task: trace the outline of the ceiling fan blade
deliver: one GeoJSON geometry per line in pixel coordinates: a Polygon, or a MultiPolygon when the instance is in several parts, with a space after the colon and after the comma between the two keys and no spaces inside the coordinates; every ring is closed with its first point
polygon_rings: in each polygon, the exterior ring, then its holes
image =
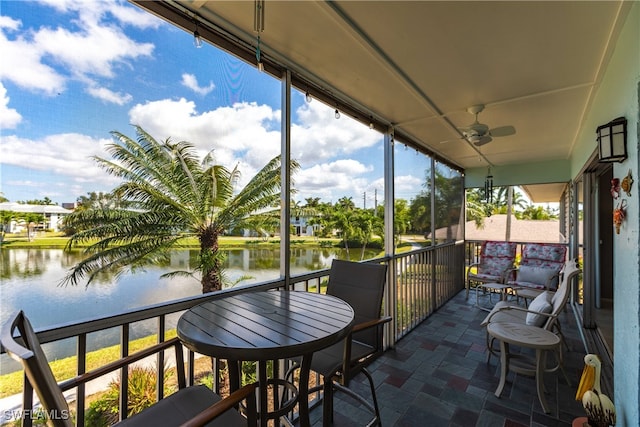
{"type": "Polygon", "coordinates": [[[492,141],[492,137],[488,135],[484,135],[486,136],[479,137],[479,139],[478,140],[473,142],[475,146],[481,146],[486,144],[492,141]]]}
{"type": "Polygon", "coordinates": [[[515,134],[516,132],[515,128],[512,126],[501,126],[503,127],[498,127],[490,130],[489,133],[494,137],[498,137],[509,136],[515,134]]]}
{"type": "Polygon", "coordinates": [[[438,142],[441,144],[443,144],[464,139],[464,137],[460,137],[458,138],[445,140],[438,142]]]}

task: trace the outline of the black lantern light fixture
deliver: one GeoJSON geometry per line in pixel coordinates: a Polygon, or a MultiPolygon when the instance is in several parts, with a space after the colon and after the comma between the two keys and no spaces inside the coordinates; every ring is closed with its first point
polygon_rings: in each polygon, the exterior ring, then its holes
{"type": "Polygon", "coordinates": [[[600,126],[596,130],[599,152],[599,162],[623,162],[627,157],[626,141],[627,137],[627,120],[623,117],[619,117],[604,125],[600,126]]]}

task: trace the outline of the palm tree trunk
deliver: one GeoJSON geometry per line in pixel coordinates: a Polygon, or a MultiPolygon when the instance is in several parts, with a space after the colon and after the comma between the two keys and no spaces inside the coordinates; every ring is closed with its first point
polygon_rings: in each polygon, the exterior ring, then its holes
{"type": "Polygon", "coordinates": [[[219,233],[214,227],[210,226],[203,230],[199,237],[200,243],[200,254],[202,270],[202,276],[201,281],[203,294],[223,289],[222,288],[221,273],[222,268],[218,240],[219,233]]]}

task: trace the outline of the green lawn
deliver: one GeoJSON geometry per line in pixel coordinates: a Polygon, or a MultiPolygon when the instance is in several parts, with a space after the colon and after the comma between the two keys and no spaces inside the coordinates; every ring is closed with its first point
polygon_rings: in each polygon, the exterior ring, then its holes
{"type": "MultiPolygon", "coordinates": [[[[86,358],[87,370],[91,370],[116,360],[120,359],[120,345],[115,345],[88,353],[86,358]]],[[[21,393],[23,389],[23,370],[14,372],[0,376],[0,398],[16,394],[21,393]]],[[[76,376],[77,359],[76,355],[62,359],[51,361],[50,365],[56,379],[60,381],[76,376]]],[[[129,352],[132,353],[154,345],[157,341],[157,336],[153,335],[129,342],[129,352]]],[[[166,332],[166,340],[176,336],[176,329],[166,332]]]]}

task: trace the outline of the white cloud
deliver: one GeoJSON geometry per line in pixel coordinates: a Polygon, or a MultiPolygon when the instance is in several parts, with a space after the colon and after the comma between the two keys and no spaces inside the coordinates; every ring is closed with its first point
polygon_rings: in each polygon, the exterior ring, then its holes
{"type": "Polygon", "coordinates": [[[83,22],[95,22],[105,18],[108,13],[121,23],[141,28],[157,28],[161,23],[155,16],[136,7],[132,7],[125,2],[121,1],[93,0],[39,0],[40,3],[45,4],[55,9],[61,13],[78,13],[83,22]]]}
{"type": "MultiPolygon", "coordinates": [[[[238,164],[242,174],[240,186],[244,185],[268,161],[280,153],[280,110],[273,110],[270,106],[253,103],[237,103],[231,106],[220,107],[212,111],[198,112],[195,102],[183,98],[176,100],[165,99],[136,105],[129,112],[130,122],[141,126],[153,136],[161,140],[171,137],[174,141],[185,140],[194,144],[203,154],[213,149],[216,162],[230,168],[238,164]]],[[[371,172],[373,167],[347,157],[357,151],[379,143],[381,135],[347,117],[336,120],[331,109],[326,106],[317,106],[311,109],[304,107],[300,110],[304,119],[292,132],[292,157],[301,162],[301,169],[294,178],[296,187],[301,197],[321,197],[328,200],[348,194],[360,194],[374,189],[363,175],[371,172]],[[318,161],[338,159],[333,161],[317,163],[318,161]]]]}
{"type": "MultiPolygon", "coordinates": [[[[3,55],[3,65],[0,69],[0,78],[10,80],[20,87],[50,95],[62,92],[65,88],[67,78],[74,77],[86,83],[88,76],[115,77],[117,67],[137,58],[151,56],[154,50],[154,45],[150,43],[138,43],[124,34],[120,28],[102,20],[110,9],[120,21],[129,23],[137,13],[144,16],[133,8],[116,3],[103,1],[93,2],[56,1],[45,2],[59,11],[71,14],[80,18],[70,17],[67,28],[59,27],[55,28],[43,27],[36,29],[25,29],[17,37],[9,38],[12,33],[21,26],[21,22],[5,18],[0,21],[0,49],[3,55]],[[66,72],[56,70],[56,66],[62,66],[66,72]],[[72,76],[64,74],[72,71],[72,76]],[[133,12],[127,13],[128,8],[133,12]]],[[[142,19],[138,22],[148,22],[142,19]]]]}
{"type": "Polygon", "coordinates": [[[128,37],[118,28],[91,23],[86,26],[83,31],[73,32],[68,29],[59,27],[55,29],[43,28],[34,34],[34,44],[46,55],[50,55],[55,62],[62,63],[66,69],[70,70],[78,76],[93,75],[111,78],[115,76],[114,69],[116,65],[141,56],[151,56],[154,46],[150,43],[137,43],[128,37]]]}
{"type": "Polygon", "coordinates": [[[43,139],[35,140],[23,138],[13,135],[4,135],[2,143],[3,151],[2,163],[38,171],[42,171],[68,177],[77,182],[90,182],[103,184],[111,180],[115,183],[115,179],[109,177],[102,169],[98,167],[92,156],[109,157],[104,149],[105,144],[113,142],[109,139],[95,139],[85,135],[73,133],[49,135],[43,139]]]}
{"type": "Polygon", "coordinates": [[[0,129],[12,129],[16,127],[22,120],[22,116],[14,109],[8,106],[10,98],[7,96],[6,89],[0,81],[0,129]]]}
{"type": "Polygon", "coordinates": [[[295,187],[302,198],[311,196],[325,199],[334,199],[333,202],[337,201],[337,198],[352,194],[359,194],[368,187],[368,180],[359,176],[365,173],[369,172],[371,168],[353,159],[343,159],[332,162],[314,165],[310,168],[302,169],[294,176],[295,187]]]}
{"type": "MultiPolygon", "coordinates": [[[[41,62],[43,53],[39,47],[33,43],[26,40],[21,36],[13,40],[7,39],[4,31],[0,33],[0,52],[2,52],[2,66],[0,66],[0,79],[11,81],[20,87],[31,90],[43,92],[49,96],[64,90],[65,84],[65,78],[57,72],[51,67],[41,62]]],[[[12,28],[3,22],[2,29],[12,28]]]]}
{"type": "Polygon", "coordinates": [[[297,116],[296,124],[292,125],[292,156],[302,163],[312,163],[351,154],[361,149],[374,146],[380,141],[381,135],[358,122],[343,114],[340,119],[335,119],[333,108],[319,102],[304,103],[296,112],[297,116]]]}
{"type": "Polygon", "coordinates": [[[40,181],[24,180],[10,180],[5,183],[7,184],[24,187],[34,187],[32,188],[44,187],[48,184],[40,181]]]}
{"type": "Polygon", "coordinates": [[[87,87],[87,93],[94,97],[110,103],[113,103],[119,105],[124,105],[128,103],[132,100],[132,96],[129,94],[123,94],[119,92],[114,92],[109,89],[102,87],[87,87]]]}
{"type": "Polygon", "coordinates": [[[194,74],[182,73],[182,79],[181,84],[199,94],[204,96],[211,92],[215,87],[214,82],[209,82],[209,86],[199,86],[197,79],[194,74]]]}
{"type": "Polygon", "coordinates": [[[111,2],[105,2],[105,4],[111,14],[123,24],[125,24],[140,28],[158,28],[162,22],[152,14],[137,8],[115,4],[111,2]]]}
{"type": "Polygon", "coordinates": [[[21,26],[21,21],[12,19],[11,17],[5,16],[0,16],[0,28],[6,29],[14,31],[19,29],[21,26]]]}
{"type": "Polygon", "coordinates": [[[414,198],[419,192],[423,190],[424,179],[413,175],[399,175],[394,178],[394,187],[395,197],[407,200],[414,198]]]}
{"type": "Polygon", "coordinates": [[[253,103],[238,103],[231,106],[221,107],[215,110],[199,113],[194,102],[182,98],[178,100],[161,100],[136,105],[129,111],[130,123],[139,125],[157,139],[163,140],[169,137],[174,141],[187,140],[204,153],[214,150],[214,156],[217,163],[231,168],[241,161],[243,179],[240,184],[251,177],[271,159],[280,153],[279,111],[274,111],[270,106],[253,103]]]}

